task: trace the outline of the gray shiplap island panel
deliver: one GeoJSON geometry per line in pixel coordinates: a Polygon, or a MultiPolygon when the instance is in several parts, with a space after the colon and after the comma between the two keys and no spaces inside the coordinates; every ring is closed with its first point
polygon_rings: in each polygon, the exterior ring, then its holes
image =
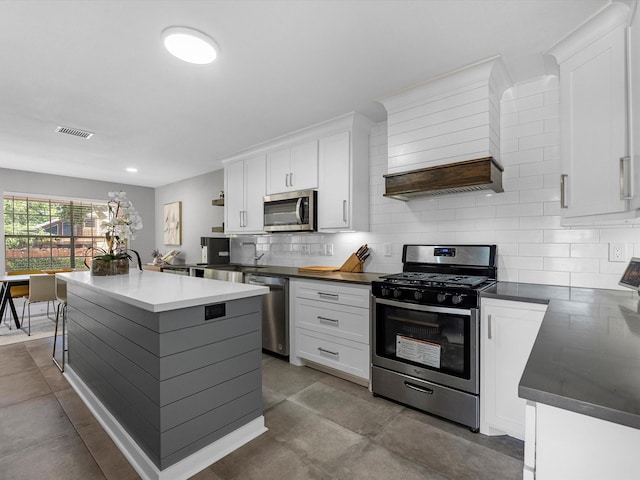
{"type": "MultiPolygon", "coordinates": [[[[210,304],[153,312],[99,292],[90,285],[68,282],[68,314],[69,366],[116,419],[159,470],[165,469],[248,423],[262,416],[261,355],[261,296],[254,293],[252,297],[212,303],[221,307],[215,317],[205,321],[205,306],[210,304]]],[[[196,281],[213,282],[205,279],[192,279],[196,281]]]]}

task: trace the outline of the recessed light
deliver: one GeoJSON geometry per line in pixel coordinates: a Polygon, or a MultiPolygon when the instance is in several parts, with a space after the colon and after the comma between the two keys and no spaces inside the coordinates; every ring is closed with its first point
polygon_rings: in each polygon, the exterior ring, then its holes
{"type": "Polygon", "coordinates": [[[126,171],[132,173],[137,173],[138,171],[138,169],[134,167],[128,167],[127,166],[126,171]]]}
{"type": "Polygon", "coordinates": [[[184,61],[196,64],[205,64],[212,63],[217,57],[219,49],[215,41],[205,34],[197,30],[185,27],[168,27],[162,32],[161,36],[165,47],[171,54],[184,61]]]}

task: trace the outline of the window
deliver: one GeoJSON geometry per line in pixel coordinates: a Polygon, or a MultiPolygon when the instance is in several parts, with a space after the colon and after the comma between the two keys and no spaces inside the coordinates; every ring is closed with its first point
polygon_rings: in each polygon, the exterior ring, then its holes
{"type": "Polygon", "coordinates": [[[101,248],[105,246],[104,238],[101,231],[101,224],[108,216],[108,207],[106,203],[39,198],[13,195],[5,195],[4,200],[4,227],[6,271],[72,268],[82,268],[86,256],[91,256],[90,248],[101,248]]]}

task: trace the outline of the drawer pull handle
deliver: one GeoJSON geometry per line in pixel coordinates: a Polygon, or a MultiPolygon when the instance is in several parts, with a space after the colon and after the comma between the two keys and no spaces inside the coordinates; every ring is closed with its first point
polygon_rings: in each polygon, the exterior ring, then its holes
{"type": "Polygon", "coordinates": [[[488,339],[491,340],[493,336],[492,333],[492,316],[490,313],[488,316],[488,339]]]}
{"type": "Polygon", "coordinates": [[[319,352],[331,355],[336,357],[340,356],[338,352],[334,352],[321,348],[323,347],[318,347],[317,349],[319,352]]]}
{"type": "Polygon", "coordinates": [[[328,318],[327,317],[317,316],[317,319],[321,322],[327,322],[338,326],[339,320],[328,318]]]}
{"type": "Polygon", "coordinates": [[[333,299],[338,300],[339,296],[338,294],[329,293],[321,292],[317,292],[318,296],[323,297],[329,298],[333,299]]]}
{"type": "Polygon", "coordinates": [[[421,387],[410,383],[405,381],[404,384],[406,387],[419,392],[423,393],[430,394],[430,395],[434,393],[433,390],[425,387],[421,387]]]}

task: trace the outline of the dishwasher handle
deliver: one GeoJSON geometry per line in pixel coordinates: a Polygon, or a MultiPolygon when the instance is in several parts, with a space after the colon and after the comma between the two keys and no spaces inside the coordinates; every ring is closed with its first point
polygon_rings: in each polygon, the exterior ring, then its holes
{"type": "Polygon", "coordinates": [[[269,287],[271,289],[282,289],[286,287],[288,280],[289,279],[281,277],[275,276],[271,276],[251,274],[245,274],[245,281],[244,283],[253,285],[269,287]]]}

